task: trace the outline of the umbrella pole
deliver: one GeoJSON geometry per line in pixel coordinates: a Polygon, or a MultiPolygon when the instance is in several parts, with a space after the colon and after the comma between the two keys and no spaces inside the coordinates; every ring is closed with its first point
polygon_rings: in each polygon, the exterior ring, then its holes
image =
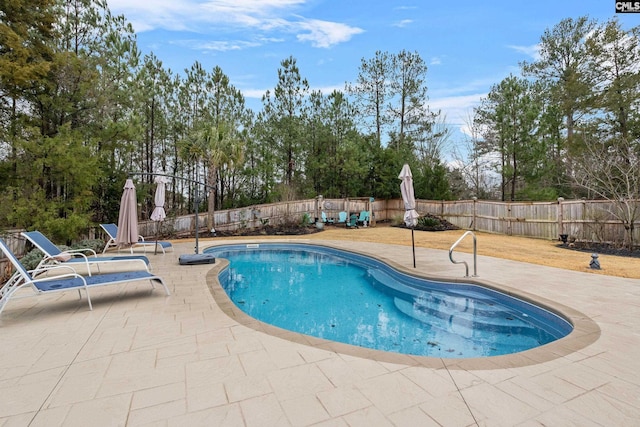
{"type": "Polygon", "coordinates": [[[413,267],[416,268],[415,250],[414,233],[414,227],[411,228],[412,239],[412,243],[413,259],[413,267]]]}
{"type": "Polygon", "coordinates": [[[199,240],[198,228],[199,226],[198,221],[199,211],[198,213],[199,206],[198,208],[199,202],[199,195],[198,190],[196,190],[195,195],[195,254],[199,254],[199,240]]]}
{"type": "Polygon", "coordinates": [[[154,248],[154,255],[158,254],[157,253],[157,251],[159,236],[159,231],[160,223],[158,220],[156,230],[156,240],[154,248]]]}

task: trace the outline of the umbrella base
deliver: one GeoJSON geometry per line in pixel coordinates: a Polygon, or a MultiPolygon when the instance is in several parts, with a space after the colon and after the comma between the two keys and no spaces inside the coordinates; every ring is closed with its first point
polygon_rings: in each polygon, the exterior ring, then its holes
{"type": "Polygon", "coordinates": [[[210,264],[215,263],[215,258],[212,254],[208,254],[188,254],[180,255],[179,260],[179,265],[189,265],[210,264]]]}

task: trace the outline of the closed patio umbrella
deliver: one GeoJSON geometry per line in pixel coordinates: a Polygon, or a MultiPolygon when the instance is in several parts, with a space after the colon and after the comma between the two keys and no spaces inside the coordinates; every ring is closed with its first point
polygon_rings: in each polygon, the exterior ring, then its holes
{"type": "Polygon", "coordinates": [[[130,246],[138,242],[138,236],[137,203],[135,187],[133,182],[131,179],[127,179],[125,183],[123,194],[122,193],[118,222],[118,231],[116,237],[115,242],[118,247],[123,246],[130,246]]]}
{"type": "Polygon", "coordinates": [[[401,181],[401,191],[405,209],[404,220],[406,226],[411,228],[413,259],[413,266],[416,267],[415,256],[414,227],[416,226],[419,215],[415,209],[416,205],[414,193],[412,174],[408,164],[405,163],[398,177],[401,181]]]}
{"type": "Polygon", "coordinates": [[[156,176],[154,181],[157,185],[154,200],[155,206],[150,218],[153,221],[158,222],[156,233],[156,243],[154,253],[155,255],[157,252],[158,236],[160,227],[159,222],[163,221],[166,217],[164,206],[165,202],[165,181],[164,177],[160,176],[156,176]]]}

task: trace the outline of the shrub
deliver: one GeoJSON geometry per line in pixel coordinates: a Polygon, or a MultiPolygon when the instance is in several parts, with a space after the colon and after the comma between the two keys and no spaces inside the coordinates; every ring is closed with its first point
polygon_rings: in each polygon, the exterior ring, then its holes
{"type": "Polygon", "coordinates": [[[402,224],[404,224],[404,216],[402,215],[393,215],[391,219],[391,222],[392,226],[398,226],[402,224]]]}
{"type": "Polygon", "coordinates": [[[31,270],[35,269],[40,262],[44,256],[42,252],[38,249],[33,249],[24,256],[22,257],[20,261],[27,270],[31,270]]]}
{"type": "MultiPolygon", "coordinates": [[[[78,242],[71,245],[70,249],[82,249],[86,248],[94,250],[96,253],[100,253],[104,249],[105,241],[101,239],[87,239],[78,242]]],[[[61,250],[64,250],[61,246],[61,250]]]]}
{"type": "Polygon", "coordinates": [[[419,218],[418,219],[418,226],[422,228],[430,228],[440,226],[441,223],[439,219],[429,216],[424,216],[419,218]]]}
{"type": "Polygon", "coordinates": [[[301,220],[301,224],[302,226],[306,226],[310,224],[312,224],[312,219],[310,214],[308,213],[304,213],[301,220]]]}

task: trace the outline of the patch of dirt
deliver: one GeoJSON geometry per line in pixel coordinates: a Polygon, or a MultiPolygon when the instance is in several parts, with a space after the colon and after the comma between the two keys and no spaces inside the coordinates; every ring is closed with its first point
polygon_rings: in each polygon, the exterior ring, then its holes
{"type": "MultiPolygon", "coordinates": [[[[414,228],[414,230],[425,231],[431,231],[433,232],[438,231],[459,230],[460,228],[449,222],[437,216],[430,214],[425,214],[420,217],[417,224],[414,228]]],[[[395,226],[397,227],[411,229],[403,223],[395,226]]]]}
{"type": "Polygon", "coordinates": [[[241,229],[233,231],[216,231],[216,237],[256,236],[263,236],[302,235],[313,234],[322,231],[315,226],[305,226],[294,224],[285,224],[277,226],[267,225],[263,227],[250,229],[241,229]]]}
{"type": "Polygon", "coordinates": [[[623,248],[609,243],[589,242],[574,242],[565,244],[561,243],[556,246],[560,248],[581,252],[603,254],[616,256],[640,258],[640,249],[636,248],[634,250],[630,250],[627,248],[623,248]]]}

